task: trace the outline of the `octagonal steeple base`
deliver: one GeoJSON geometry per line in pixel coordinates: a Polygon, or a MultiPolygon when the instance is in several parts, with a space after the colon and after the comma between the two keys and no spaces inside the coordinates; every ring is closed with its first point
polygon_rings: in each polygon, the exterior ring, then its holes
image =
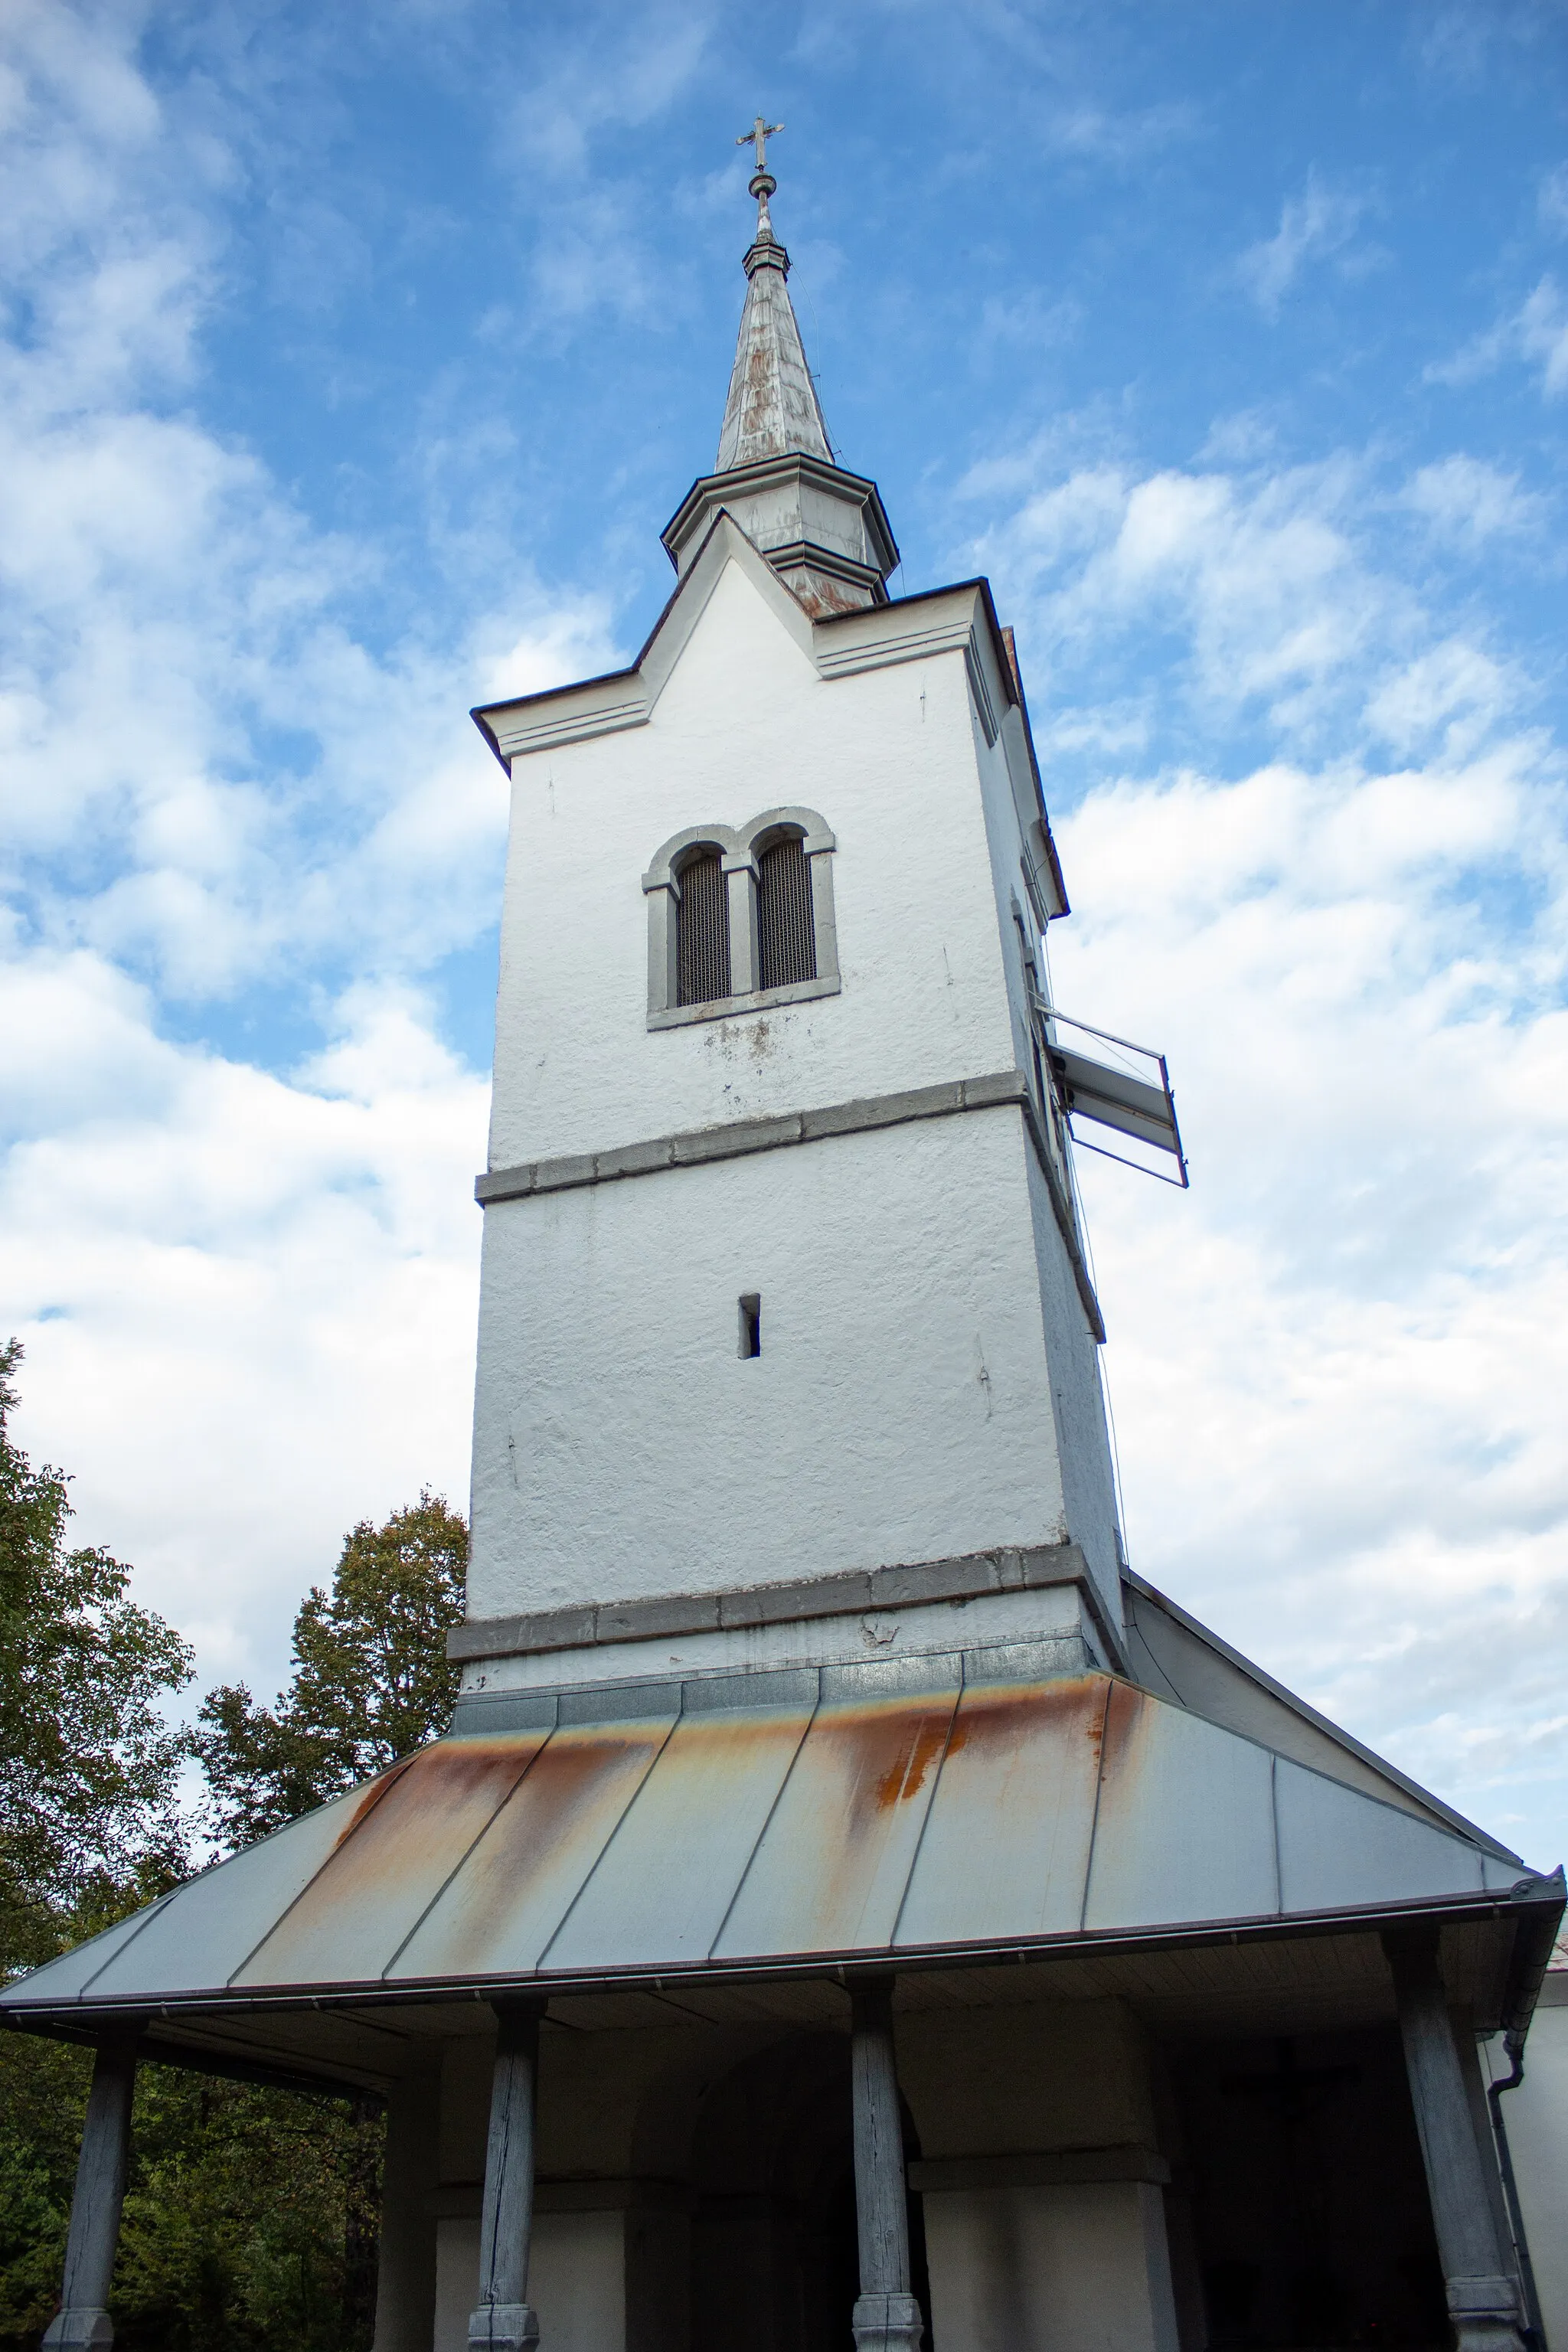
{"type": "Polygon", "coordinates": [[[661,537],[677,572],[684,574],[720,511],[728,511],[814,617],[888,603],[886,582],[900,559],[876,483],[807,453],[786,451],[698,479],[661,537]]]}

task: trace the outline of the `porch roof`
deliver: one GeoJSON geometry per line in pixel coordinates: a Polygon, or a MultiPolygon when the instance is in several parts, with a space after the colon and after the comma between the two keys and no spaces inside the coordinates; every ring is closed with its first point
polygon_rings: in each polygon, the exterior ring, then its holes
{"type": "Polygon", "coordinates": [[[1492,1927],[1485,2008],[1529,2007],[1534,1970],[1520,1961],[1562,1910],[1562,1878],[1539,1879],[1486,1843],[1425,1821],[1107,1674],[1040,1675],[1024,1649],[527,1696],[477,1709],[492,1727],[433,1744],[0,1992],[5,2021],[50,2032],[89,2032],[117,2011],[147,2014],[154,2041],[252,2049],[271,2061],[376,2074],[374,2036],[389,2006],[471,2003],[502,1988],[585,1998],[638,1990],[662,1995],[894,1966],[903,1970],[1040,1962],[1357,1931],[1418,1912],[1492,1927]]]}

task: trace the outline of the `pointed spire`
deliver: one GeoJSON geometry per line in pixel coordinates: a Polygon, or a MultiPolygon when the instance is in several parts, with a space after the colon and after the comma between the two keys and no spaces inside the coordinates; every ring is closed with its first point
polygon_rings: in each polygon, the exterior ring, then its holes
{"type": "Polygon", "coordinates": [[[784,129],[758,116],[752,131],[741,136],[736,144],[754,143],[758,162],[748,188],[759,205],[756,236],[742,262],[749,282],[724,415],[715,470],[721,473],[769,457],[797,452],[834,462],[826,427],[807,365],[786,282],[790,265],[787,252],[773,236],[767,202],[778,184],[765,165],[765,140],[784,129]]]}
{"type": "Polygon", "coordinates": [[[749,187],[758,205],[756,235],[744,258],[748,287],[715,470],[694,483],[661,537],[677,572],[686,573],[721,513],[747,537],[814,619],[887,603],[887,580],[900,562],[897,548],[876,483],[848,472],[836,461],[806,362],[787,287],[788,256],[773,234],[767,203],[777,184],[765,164],[766,141],[783,129],[761,117],[736,143],[755,146],[756,164],[749,187]]]}

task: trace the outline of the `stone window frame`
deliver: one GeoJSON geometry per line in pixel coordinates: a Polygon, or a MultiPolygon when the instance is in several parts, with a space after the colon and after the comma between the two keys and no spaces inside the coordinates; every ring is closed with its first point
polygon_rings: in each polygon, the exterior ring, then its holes
{"type": "Polygon", "coordinates": [[[837,846],[835,835],[816,812],[800,805],[769,808],[739,829],[713,823],[683,828],[662,845],[641,880],[648,908],[648,1029],[667,1029],[840,993],[831,860],[837,846]],[[759,960],[757,901],[758,858],[773,838],[786,833],[799,833],[808,865],[816,957],[816,978],[765,989],[755,986],[759,960]],[[678,1002],[678,915],[680,866],[689,854],[704,848],[720,854],[729,895],[731,993],[724,997],[684,1006],[678,1002]]]}

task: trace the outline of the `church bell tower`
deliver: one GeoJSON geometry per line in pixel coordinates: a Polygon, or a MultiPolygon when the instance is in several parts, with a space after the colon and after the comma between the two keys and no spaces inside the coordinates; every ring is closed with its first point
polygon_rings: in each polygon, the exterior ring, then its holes
{"type": "Polygon", "coordinates": [[[470,1703],[536,1685],[904,1654],[974,1644],[1046,1643],[1064,1671],[1117,1663],[1121,1632],[1121,1545],[1096,1350],[1103,1334],[1080,1239],[1060,1088],[1049,1083],[1037,960],[1044,924],[1067,909],[1015,656],[984,580],[890,599],[898,552],[877,485],[837,462],[800,341],[759,121],[745,302],[714,469],[692,484],[663,537],[678,580],[650,638],[627,669],[475,712],[512,784],[482,1276],[468,1623],[456,1635],[470,1703]]]}
{"type": "MultiPolygon", "coordinates": [[[[1049,1007],[1038,940],[1065,907],[1014,656],[983,580],[890,599],[896,550],[875,484],[837,462],[800,345],[759,121],[745,307],[718,455],[665,533],[678,581],[650,639],[629,668],[476,714],[512,783],[480,1311],[468,1619],[449,1634],[463,1685],[442,1735],[0,1990],[0,2025],[98,2044],[51,2352],[107,2352],[137,2055],[388,2103],[374,2352],[1257,2352],[1293,2343],[1541,2352],[1529,2262],[1492,2137],[1563,1915],[1563,1889],[1313,1712],[1123,1565],[1068,1129],[1077,1118],[1182,1161],[1170,1097],[1049,1007]]],[[[1557,2214],[1563,2166],[1541,2139],[1542,2211],[1557,2214]]]]}

